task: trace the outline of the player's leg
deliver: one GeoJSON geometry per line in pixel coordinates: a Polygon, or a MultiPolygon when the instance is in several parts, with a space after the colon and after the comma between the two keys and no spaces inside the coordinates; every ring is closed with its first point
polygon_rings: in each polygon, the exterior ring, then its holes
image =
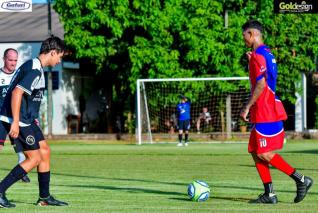
{"type": "Polygon", "coordinates": [[[253,128],[251,132],[250,138],[249,141],[248,150],[251,154],[255,163],[255,166],[262,182],[264,187],[264,193],[260,195],[255,199],[250,201],[250,203],[262,203],[275,204],[278,202],[277,197],[274,192],[273,187],[272,180],[269,168],[269,164],[258,157],[256,153],[258,149],[258,145],[256,137],[256,132],[254,128],[253,128]]]}
{"type": "Polygon", "coordinates": [[[189,142],[188,144],[189,140],[188,139],[189,135],[189,131],[187,129],[185,132],[185,136],[184,145],[187,146],[188,146],[189,142]]]}
{"type": "Polygon", "coordinates": [[[45,198],[49,196],[50,194],[49,190],[50,178],[50,148],[46,141],[45,140],[41,140],[43,141],[40,141],[40,147],[41,161],[37,168],[38,175],[39,189],[39,197],[41,198],[45,198]]]}
{"type": "Polygon", "coordinates": [[[296,182],[297,190],[297,194],[294,200],[295,203],[302,201],[305,197],[308,191],[313,184],[313,180],[309,177],[304,176],[298,172],[290,165],[278,154],[272,151],[283,148],[284,138],[284,132],[282,122],[276,122],[269,124],[262,124],[256,127],[257,131],[257,135],[258,147],[257,156],[264,161],[270,164],[274,167],[291,177],[296,182]]]}
{"type": "Polygon", "coordinates": [[[41,141],[39,143],[40,147],[39,152],[40,152],[41,160],[37,168],[38,175],[39,189],[39,198],[37,202],[37,205],[42,206],[46,206],[50,205],[55,206],[64,206],[68,205],[66,202],[60,201],[51,196],[50,191],[50,161],[51,151],[49,146],[46,140],[45,140],[41,130],[38,126],[32,126],[35,130],[36,138],[41,141]]]}
{"type": "Polygon", "coordinates": [[[177,146],[183,146],[182,142],[183,130],[183,124],[184,122],[179,120],[178,123],[178,136],[179,144],[178,142],[177,146]]]}
{"type": "Polygon", "coordinates": [[[276,194],[274,192],[271,175],[270,172],[269,165],[267,162],[262,160],[258,157],[256,153],[251,153],[252,156],[255,163],[255,166],[263,184],[264,188],[264,193],[260,195],[257,199],[251,201],[251,203],[264,203],[275,204],[278,202],[276,194]]]}
{"type": "MultiPolygon", "coordinates": [[[[3,207],[8,208],[15,207],[15,205],[10,203],[7,199],[5,195],[5,193],[10,186],[11,186],[18,181],[23,177],[30,171],[39,164],[40,160],[40,155],[38,150],[34,150],[30,151],[25,151],[27,157],[25,161],[24,160],[21,164],[17,164],[10,172],[0,183],[0,206],[3,207]]],[[[15,143],[19,143],[17,140],[15,143]]]]}
{"type": "Polygon", "coordinates": [[[50,148],[46,140],[42,140],[41,142],[40,140],[40,145],[41,161],[37,168],[38,170],[39,191],[39,198],[37,202],[37,205],[42,206],[50,206],[48,205],[55,206],[66,206],[69,204],[68,203],[55,199],[50,193],[50,152],[51,154],[50,148]]]}
{"type": "MultiPolygon", "coordinates": [[[[7,198],[6,199],[5,193],[9,187],[26,175],[28,171],[27,171],[19,164],[15,166],[9,173],[0,183],[0,207],[5,208],[10,208],[15,207],[15,205],[10,203],[7,198]]],[[[11,125],[9,123],[1,122],[0,122],[3,128],[1,132],[6,134],[2,135],[5,137],[6,137],[7,133],[10,129],[11,125]]],[[[19,138],[18,140],[17,138],[16,143],[20,143],[19,138]]],[[[12,141],[14,140],[10,138],[11,142],[12,141]]]]}
{"type": "Polygon", "coordinates": [[[263,159],[276,168],[289,176],[295,181],[297,189],[296,194],[296,198],[295,196],[294,202],[297,203],[303,200],[305,197],[308,191],[312,185],[313,184],[313,180],[309,177],[305,176],[304,175],[300,173],[287,162],[283,159],[283,157],[276,153],[270,152],[266,153],[258,154],[259,158],[263,159]]]}
{"type": "MultiPolygon", "coordinates": [[[[18,157],[18,164],[21,164],[25,159],[26,161],[26,157],[24,153],[23,152],[23,148],[21,144],[22,143],[16,143],[18,144],[13,144],[14,149],[18,157]]],[[[29,175],[24,175],[26,176],[23,176],[21,180],[23,181],[21,182],[29,183],[30,181],[29,177],[27,176],[29,175]]]]}
{"type": "Polygon", "coordinates": [[[188,146],[189,138],[189,134],[190,124],[190,120],[186,120],[185,122],[184,120],[184,126],[185,136],[185,140],[184,143],[185,141],[185,146],[188,146]]]}

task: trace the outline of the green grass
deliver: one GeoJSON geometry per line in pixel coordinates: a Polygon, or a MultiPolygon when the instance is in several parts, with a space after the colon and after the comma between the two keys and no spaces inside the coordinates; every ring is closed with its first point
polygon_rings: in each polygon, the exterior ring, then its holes
{"type": "MultiPolygon", "coordinates": [[[[188,147],[176,147],[176,144],[135,145],[91,143],[71,142],[51,142],[52,154],[52,160],[51,193],[58,198],[70,202],[70,207],[39,207],[34,205],[38,195],[37,173],[33,171],[30,175],[31,183],[27,184],[19,182],[8,190],[7,197],[18,206],[14,209],[7,209],[6,212],[54,212],[65,213],[72,212],[76,213],[83,212],[87,213],[100,212],[201,212],[272,212],[318,212],[318,184],[314,185],[305,200],[297,205],[292,202],[295,195],[295,185],[292,179],[272,168],[273,183],[280,203],[276,205],[257,205],[249,204],[248,201],[256,197],[263,191],[263,187],[252,161],[246,150],[247,144],[192,144],[188,147]],[[199,203],[189,201],[187,197],[187,187],[190,182],[196,179],[205,180],[211,187],[211,197],[205,202],[199,203]]],[[[318,142],[298,141],[289,141],[281,153],[283,157],[303,173],[318,181],[318,142]]],[[[7,145],[1,154],[0,178],[3,178],[16,163],[16,157],[11,147],[7,145]]]]}

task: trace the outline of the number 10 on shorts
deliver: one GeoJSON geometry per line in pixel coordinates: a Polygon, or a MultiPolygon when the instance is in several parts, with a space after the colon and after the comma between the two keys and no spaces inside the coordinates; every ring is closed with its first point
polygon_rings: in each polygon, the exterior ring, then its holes
{"type": "Polygon", "coordinates": [[[259,139],[261,149],[262,148],[267,146],[266,138],[261,138],[262,139],[259,139]]]}

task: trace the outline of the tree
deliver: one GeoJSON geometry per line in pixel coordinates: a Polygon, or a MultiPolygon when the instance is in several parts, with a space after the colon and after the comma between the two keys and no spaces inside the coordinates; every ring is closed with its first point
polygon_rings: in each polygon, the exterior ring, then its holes
{"type": "MultiPolygon", "coordinates": [[[[97,72],[105,72],[107,76],[106,90],[109,98],[120,106],[127,106],[127,100],[133,100],[136,84],[136,79],[141,78],[224,76],[247,76],[247,62],[245,56],[246,49],[243,44],[241,27],[244,22],[251,18],[260,20],[264,24],[266,32],[265,41],[271,47],[278,61],[280,75],[285,77],[278,80],[278,90],[284,100],[294,101],[295,81],[300,80],[300,72],[309,72],[315,69],[314,58],[318,53],[318,17],[313,15],[297,14],[273,14],[273,0],[236,1],[232,0],[215,1],[207,0],[141,0],[56,0],[54,7],[59,14],[65,29],[65,40],[68,45],[73,48],[77,58],[89,58],[97,68],[97,72]],[[225,10],[229,15],[228,27],[225,29],[224,18],[225,10]]],[[[224,91],[227,87],[221,86],[224,91]]]]}

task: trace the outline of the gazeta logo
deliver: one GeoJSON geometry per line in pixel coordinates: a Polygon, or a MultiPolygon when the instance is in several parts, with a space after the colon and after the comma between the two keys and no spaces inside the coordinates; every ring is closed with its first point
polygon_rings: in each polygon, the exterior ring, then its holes
{"type": "Polygon", "coordinates": [[[5,0],[0,0],[1,5],[0,6],[0,12],[32,12],[32,0],[15,1],[5,0]]]}

